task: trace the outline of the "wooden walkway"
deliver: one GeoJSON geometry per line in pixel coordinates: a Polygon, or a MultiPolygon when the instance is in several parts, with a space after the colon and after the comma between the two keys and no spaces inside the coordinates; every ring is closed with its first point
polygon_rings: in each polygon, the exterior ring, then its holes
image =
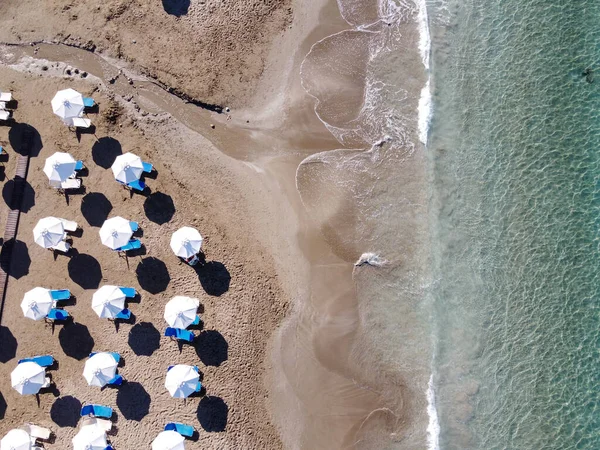
{"type": "Polygon", "coordinates": [[[20,209],[22,204],[30,158],[29,154],[31,149],[33,136],[33,131],[29,129],[25,129],[23,133],[22,144],[18,157],[15,174],[13,181],[12,192],[7,196],[10,200],[10,210],[7,217],[0,255],[0,321],[2,318],[8,282],[8,273],[10,273],[10,267],[12,260],[12,252],[16,239],[20,215],[20,209]]]}

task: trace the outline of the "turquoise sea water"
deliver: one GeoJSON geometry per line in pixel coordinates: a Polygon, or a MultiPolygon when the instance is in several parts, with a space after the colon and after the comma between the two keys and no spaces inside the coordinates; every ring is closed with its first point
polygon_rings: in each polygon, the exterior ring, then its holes
{"type": "Polygon", "coordinates": [[[599,449],[600,441],[600,0],[454,0],[428,2],[432,40],[432,63],[434,112],[428,147],[433,185],[431,225],[433,251],[434,347],[434,380],[440,424],[440,449],[599,449]]]}

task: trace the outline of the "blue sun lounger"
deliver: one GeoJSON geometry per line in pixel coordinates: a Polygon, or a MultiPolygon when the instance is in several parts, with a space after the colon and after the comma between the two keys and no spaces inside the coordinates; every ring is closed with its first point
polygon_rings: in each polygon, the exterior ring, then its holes
{"type": "Polygon", "coordinates": [[[202,386],[203,387],[201,382],[199,380],[196,388],[196,392],[200,392],[202,390],[202,386]]]}
{"type": "Polygon", "coordinates": [[[124,320],[129,320],[131,317],[131,311],[128,309],[124,309],[115,316],[115,319],[124,320]]]}
{"type": "Polygon", "coordinates": [[[173,337],[177,339],[189,342],[193,342],[195,337],[193,333],[187,330],[176,328],[168,327],[165,331],[165,337],[173,337]]]}
{"type": "Polygon", "coordinates": [[[120,248],[116,249],[116,251],[121,252],[127,252],[125,251],[140,249],[141,247],[141,241],[138,239],[133,239],[129,241],[129,243],[124,246],[120,248]]]}
{"type": "Polygon", "coordinates": [[[193,426],[188,425],[180,423],[173,422],[171,423],[167,423],[164,428],[164,431],[175,431],[185,437],[192,438],[195,431],[193,426]]]}
{"type": "Polygon", "coordinates": [[[124,378],[120,375],[118,374],[106,384],[111,385],[119,386],[122,385],[123,379],[124,378]]]}
{"type": "Polygon", "coordinates": [[[145,190],[146,186],[145,183],[140,180],[136,180],[127,184],[127,186],[133,189],[141,192],[145,190]]]}
{"type": "Polygon", "coordinates": [[[127,287],[118,287],[127,298],[131,298],[135,297],[136,293],[136,292],[135,288],[127,287]]]}
{"type": "MultiPolygon", "coordinates": [[[[120,361],[120,354],[116,352],[106,352],[110,354],[115,360],[118,364],[120,361]]],[[[90,358],[100,352],[91,352],[89,355],[90,358]]]]}
{"type": "Polygon", "coordinates": [[[200,323],[201,319],[199,315],[196,315],[196,317],[192,323],[190,324],[194,326],[201,324],[200,323]]]}
{"type": "Polygon", "coordinates": [[[153,170],[153,165],[150,163],[146,162],[142,162],[143,170],[146,173],[151,173],[153,170]]]}
{"type": "Polygon", "coordinates": [[[53,365],[54,363],[54,359],[52,355],[39,355],[41,356],[36,356],[19,360],[18,359],[18,364],[25,362],[34,362],[41,366],[42,367],[48,367],[53,365]]]}
{"type": "Polygon", "coordinates": [[[83,101],[85,109],[86,108],[90,108],[94,107],[96,103],[95,102],[93,98],[83,97],[83,101]]]}
{"type": "Polygon", "coordinates": [[[54,321],[61,320],[65,320],[69,317],[69,313],[66,311],[62,309],[52,308],[49,312],[47,316],[47,319],[54,320],[54,321]]]}
{"type": "Polygon", "coordinates": [[[79,171],[83,169],[84,167],[83,161],[79,160],[76,162],[75,171],[79,171]]]}
{"type": "Polygon", "coordinates": [[[94,404],[89,405],[84,405],[81,409],[80,413],[81,417],[90,416],[101,418],[110,419],[113,414],[113,410],[111,407],[100,405],[94,404]]]}
{"type": "Polygon", "coordinates": [[[138,223],[134,221],[131,221],[129,222],[131,230],[134,232],[138,231],[139,227],[139,225],[138,223]]]}
{"type": "Polygon", "coordinates": [[[50,294],[52,299],[55,301],[59,301],[66,300],[70,299],[71,295],[70,290],[66,289],[62,289],[60,290],[50,290],[50,294]]]}

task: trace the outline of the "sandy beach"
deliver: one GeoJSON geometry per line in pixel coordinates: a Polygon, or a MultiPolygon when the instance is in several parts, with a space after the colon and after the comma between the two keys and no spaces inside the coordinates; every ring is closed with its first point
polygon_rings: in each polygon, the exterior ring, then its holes
{"type": "MultiPolygon", "coordinates": [[[[370,346],[355,347],[368,321],[357,297],[357,279],[369,283],[371,267],[352,269],[364,249],[334,244],[336,232],[351,231],[351,209],[331,220],[315,220],[297,190],[297,169],[305,158],[318,153],[343,148],[313,112],[315,101],[301,86],[300,67],[313,43],[348,28],[333,0],[316,3],[252,1],[217,7],[209,2],[87,2],[42,1],[36,9],[10,1],[0,6],[6,26],[0,28],[0,41],[20,45],[0,47],[0,89],[11,91],[18,101],[14,125],[0,127],[0,144],[8,150],[4,185],[14,176],[19,136],[30,125],[41,137],[32,157],[1,322],[2,355],[0,369],[0,435],[28,421],[54,430],[57,438],[45,448],[67,448],[77,429],[80,404],[93,402],[113,406],[118,414],[111,440],[116,448],[146,448],[168,420],[189,423],[199,431],[198,441],[189,448],[251,449],[304,448],[381,448],[395,441],[405,441],[405,448],[423,448],[424,397],[404,388],[405,379],[383,365],[360,374],[360,364],[376,361],[364,357],[370,346]],[[35,286],[70,289],[77,300],[65,308],[75,317],[72,324],[54,327],[23,318],[19,305],[24,293],[35,286]],[[54,355],[59,367],[51,372],[57,390],[41,395],[39,407],[34,397],[22,397],[10,387],[9,376],[18,358],[47,353],[54,355]],[[164,304],[175,294],[200,298],[203,325],[193,346],[179,347],[164,336],[164,304]],[[51,114],[50,99],[55,91],[70,86],[99,102],[99,113],[89,114],[96,131],[78,137],[51,114]],[[134,316],[132,323],[115,324],[98,318],[90,307],[92,292],[104,283],[135,287],[141,296],[129,306],[134,316]],[[84,191],[65,197],[51,189],[42,170],[44,159],[56,151],[66,151],[85,162],[84,191]],[[104,219],[117,215],[140,222],[144,251],[125,260],[100,244],[98,230],[104,219]],[[77,221],[83,231],[73,237],[73,253],[56,257],[33,242],[32,229],[39,218],[51,215],[77,221]],[[127,382],[117,390],[88,387],[81,373],[86,356],[91,351],[119,351],[125,362],[119,370],[127,382]],[[117,155],[130,151],[155,165],[158,175],[147,180],[150,193],[132,195],[115,182],[109,166],[117,155]],[[174,362],[199,365],[207,395],[184,402],[170,397],[164,386],[166,367],[174,362]],[[197,270],[181,263],[169,249],[170,234],[184,224],[198,228],[204,237],[207,264],[197,270]],[[381,377],[369,378],[381,368],[381,377]]],[[[1,218],[4,222],[9,208],[4,204],[1,218]]]]}

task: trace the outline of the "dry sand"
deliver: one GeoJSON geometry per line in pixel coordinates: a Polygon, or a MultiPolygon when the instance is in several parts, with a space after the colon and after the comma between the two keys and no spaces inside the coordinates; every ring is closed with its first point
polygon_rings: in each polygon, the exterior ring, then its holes
{"type": "Polygon", "coordinates": [[[279,36],[291,21],[290,0],[225,0],[109,0],[101,1],[43,0],[25,3],[17,0],[5,0],[0,3],[0,41],[14,43],[44,40],[85,47],[127,61],[144,73],[155,78],[166,85],[193,98],[210,104],[239,106],[250,97],[262,72],[271,42],[279,36]]]}
{"type": "MultiPolygon", "coordinates": [[[[94,402],[117,407],[117,431],[111,438],[117,448],[146,448],[167,421],[175,420],[192,424],[200,431],[198,448],[279,448],[278,437],[269,419],[265,405],[266,390],[263,381],[266,341],[283,316],[286,307],[270,260],[253,236],[251,220],[239,220],[252,215],[237,184],[252,170],[242,165],[223,164],[223,157],[206,141],[168,118],[148,118],[148,124],[135,125],[125,114],[113,125],[100,115],[89,115],[97,127],[95,135],[83,134],[80,141],[50,113],[49,93],[67,85],[90,93],[89,83],[28,76],[0,67],[3,83],[20,102],[15,115],[17,125],[0,128],[0,141],[9,151],[6,174],[13,174],[18,137],[25,122],[39,132],[43,146],[31,160],[26,193],[2,321],[2,355],[0,369],[1,415],[0,434],[27,421],[51,428],[57,435],[56,443],[47,448],[67,448],[76,428],[80,404],[94,402]],[[74,317],[76,323],[55,328],[23,318],[19,305],[24,292],[38,285],[50,288],[69,288],[77,299],[74,305],[65,307],[74,317]],[[198,297],[202,303],[204,327],[193,346],[184,346],[180,354],[177,344],[162,336],[166,324],[162,316],[167,299],[179,294],[198,297]],[[34,397],[22,397],[10,387],[10,374],[18,358],[49,353],[58,360],[58,370],[51,371],[58,391],[41,395],[39,408],[34,397]],[[103,284],[134,286],[141,294],[140,302],[130,303],[136,324],[121,323],[117,332],[113,323],[98,318],[90,307],[92,292],[103,284]],[[42,169],[45,158],[56,151],[67,151],[85,163],[90,173],[82,179],[86,192],[69,196],[68,201],[49,187],[42,169]],[[98,227],[107,216],[120,215],[139,222],[146,254],[124,259],[99,243],[98,227]],[[108,166],[117,153],[131,151],[156,165],[158,176],[147,181],[152,193],[148,196],[131,195],[115,182],[108,166]],[[84,233],[73,238],[74,253],[56,257],[33,242],[31,230],[39,218],[52,215],[78,221],[84,233]],[[128,382],[117,390],[88,387],[82,375],[85,358],[91,350],[120,351],[126,364],[118,370],[128,382]],[[175,363],[199,364],[208,396],[184,401],[171,398],[163,386],[167,365],[175,363]],[[208,263],[197,271],[179,262],[169,247],[169,235],[182,225],[194,225],[206,236],[205,249],[208,263]],[[150,140],[144,136],[143,127],[162,130],[150,140]]],[[[103,112],[110,101],[98,92],[94,94],[103,112]]]]}

